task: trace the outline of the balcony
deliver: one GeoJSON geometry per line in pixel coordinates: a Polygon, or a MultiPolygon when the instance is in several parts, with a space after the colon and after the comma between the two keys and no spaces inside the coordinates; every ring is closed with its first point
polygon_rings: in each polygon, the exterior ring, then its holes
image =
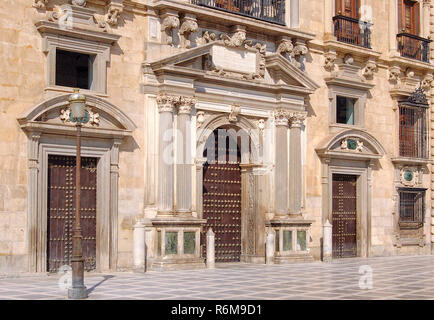
{"type": "Polygon", "coordinates": [[[333,17],[334,27],[334,34],[338,41],[371,49],[370,39],[371,35],[370,26],[371,28],[372,24],[348,17],[341,15],[333,17]]]}
{"type": "Polygon", "coordinates": [[[402,57],[410,58],[424,62],[429,63],[429,45],[431,40],[420,37],[412,34],[406,33],[397,33],[398,48],[399,52],[402,57]]]}
{"type": "Polygon", "coordinates": [[[285,0],[191,0],[192,3],[197,5],[215,9],[260,20],[282,25],[285,25],[285,0]]]}

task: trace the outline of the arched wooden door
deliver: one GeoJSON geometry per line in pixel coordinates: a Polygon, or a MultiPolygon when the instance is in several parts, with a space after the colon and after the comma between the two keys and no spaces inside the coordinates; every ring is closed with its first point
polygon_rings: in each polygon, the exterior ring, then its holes
{"type": "Polygon", "coordinates": [[[215,258],[216,262],[235,262],[240,261],[241,251],[241,170],[240,166],[241,156],[237,140],[228,134],[227,128],[221,127],[213,132],[207,140],[205,148],[204,155],[207,159],[203,169],[203,218],[208,221],[203,230],[202,238],[203,250],[203,256],[206,257],[206,233],[210,227],[215,234],[215,258]]]}

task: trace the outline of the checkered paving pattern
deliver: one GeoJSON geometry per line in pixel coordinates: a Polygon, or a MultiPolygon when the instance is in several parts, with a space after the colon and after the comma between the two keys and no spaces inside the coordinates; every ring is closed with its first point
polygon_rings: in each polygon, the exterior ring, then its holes
{"type": "MultiPolygon", "coordinates": [[[[188,300],[199,299],[226,300],[237,299],[289,299],[293,300],[342,299],[357,300],[370,299],[434,299],[434,256],[401,256],[395,257],[344,259],[336,260],[331,263],[318,262],[280,265],[261,265],[237,263],[220,264],[213,270],[206,269],[140,273],[85,274],[85,283],[89,292],[89,299],[157,299],[161,300],[176,299],[188,300]],[[369,266],[372,270],[372,289],[361,289],[359,285],[359,266],[369,266]]],[[[66,290],[59,287],[59,275],[40,275],[12,277],[0,275],[0,299],[40,299],[44,300],[57,299],[66,299],[66,290]]]]}

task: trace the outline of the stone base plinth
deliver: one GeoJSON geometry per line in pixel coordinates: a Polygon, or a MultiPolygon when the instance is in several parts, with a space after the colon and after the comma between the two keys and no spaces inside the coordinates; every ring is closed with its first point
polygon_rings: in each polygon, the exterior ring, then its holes
{"type": "Polygon", "coordinates": [[[314,260],[313,256],[309,253],[308,252],[306,253],[294,254],[282,256],[275,256],[274,259],[274,263],[277,264],[295,263],[306,262],[313,262],[314,260]]]}
{"type": "Polygon", "coordinates": [[[206,268],[205,260],[202,258],[187,259],[181,258],[178,259],[174,258],[172,259],[156,259],[152,262],[151,266],[151,270],[156,271],[178,270],[197,269],[201,269],[206,268]]]}
{"type": "Polygon", "coordinates": [[[265,256],[261,255],[254,255],[242,254],[240,258],[240,260],[241,262],[257,264],[264,264],[265,262],[265,256]]]}

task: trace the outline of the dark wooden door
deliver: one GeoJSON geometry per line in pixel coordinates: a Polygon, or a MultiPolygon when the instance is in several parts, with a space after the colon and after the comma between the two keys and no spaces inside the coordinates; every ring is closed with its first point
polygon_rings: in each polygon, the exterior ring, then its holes
{"type": "Polygon", "coordinates": [[[240,150],[235,142],[232,138],[222,135],[215,131],[207,142],[206,155],[208,161],[205,163],[203,171],[203,218],[208,220],[202,236],[203,252],[203,256],[206,257],[206,233],[210,226],[215,234],[215,262],[233,262],[240,261],[241,249],[241,178],[240,157],[240,150]],[[224,159],[220,156],[217,162],[219,147],[224,159]],[[222,145],[218,146],[218,140],[227,142],[222,145]]]}
{"type": "MultiPolygon", "coordinates": [[[[76,164],[75,157],[49,155],[48,168],[47,233],[47,271],[52,272],[57,272],[60,267],[64,265],[70,265],[70,261],[72,256],[72,240],[75,212],[75,188],[76,164]]],[[[85,270],[89,271],[96,268],[96,195],[97,159],[93,158],[82,157],[81,180],[81,224],[83,239],[83,256],[85,260],[85,270]]]]}
{"type": "Polygon", "coordinates": [[[338,258],[353,257],[357,256],[357,195],[356,188],[357,176],[351,175],[334,174],[333,179],[332,194],[333,192],[332,205],[332,237],[333,257],[338,258]]]}

